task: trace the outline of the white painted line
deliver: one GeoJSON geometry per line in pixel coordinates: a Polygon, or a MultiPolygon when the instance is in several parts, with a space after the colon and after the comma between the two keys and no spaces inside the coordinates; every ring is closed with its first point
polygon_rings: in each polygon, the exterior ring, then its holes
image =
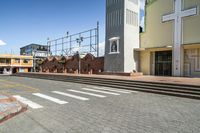
{"type": "Polygon", "coordinates": [[[138,91],[130,90],[120,89],[108,87],[102,87],[102,88],[115,90],[116,91],[121,91],[121,93],[138,93],[138,91]]]}
{"type": "Polygon", "coordinates": [[[127,94],[132,92],[129,91],[127,91],[125,90],[126,91],[122,90],[118,89],[120,90],[116,89],[110,88],[105,87],[107,88],[103,87],[93,87],[93,88],[101,90],[106,90],[114,92],[122,93],[126,93],[127,94]]]}
{"type": "Polygon", "coordinates": [[[73,98],[85,101],[90,99],[88,98],[82,97],[70,94],[57,91],[52,91],[52,93],[54,93],[62,95],[73,98]]]}
{"type": "Polygon", "coordinates": [[[59,104],[65,104],[69,102],[63,101],[62,100],[52,97],[39,93],[33,93],[33,95],[46,99],[59,104]]]}
{"type": "Polygon", "coordinates": [[[105,98],[106,96],[92,93],[80,91],[74,90],[67,90],[69,91],[79,93],[88,95],[102,98],[105,98]]]}
{"type": "Polygon", "coordinates": [[[107,94],[114,95],[119,95],[121,94],[111,92],[98,90],[86,88],[81,88],[84,90],[96,92],[107,94]]]}
{"type": "Polygon", "coordinates": [[[40,105],[25,98],[18,95],[14,95],[13,97],[14,97],[19,101],[22,103],[26,104],[32,108],[35,109],[42,108],[44,107],[40,105]]]}

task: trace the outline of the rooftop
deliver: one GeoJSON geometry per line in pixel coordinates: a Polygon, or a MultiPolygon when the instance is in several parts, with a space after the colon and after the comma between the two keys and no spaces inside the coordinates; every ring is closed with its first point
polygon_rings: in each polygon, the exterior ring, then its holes
{"type": "Polygon", "coordinates": [[[30,56],[20,55],[6,54],[0,54],[0,58],[24,58],[33,59],[33,56],[30,56]]]}

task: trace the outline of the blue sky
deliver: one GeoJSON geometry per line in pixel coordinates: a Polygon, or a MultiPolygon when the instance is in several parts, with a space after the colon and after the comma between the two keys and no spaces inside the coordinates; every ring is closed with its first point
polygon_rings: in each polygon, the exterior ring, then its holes
{"type": "MultiPolygon", "coordinates": [[[[105,36],[105,0],[0,0],[0,53],[11,53],[11,51],[16,54],[19,54],[19,48],[25,45],[32,43],[46,44],[47,38],[53,39],[64,35],[68,30],[72,34],[95,27],[98,20],[100,23],[100,41],[103,44],[105,36]]],[[[141,6],[142,11],[141,14],[141,20],[143,17],[144,12],[143,10],[143,6],[141,6]]],[[[144,0],[141,0],[142,5],[144,5],[144,0]]]]}

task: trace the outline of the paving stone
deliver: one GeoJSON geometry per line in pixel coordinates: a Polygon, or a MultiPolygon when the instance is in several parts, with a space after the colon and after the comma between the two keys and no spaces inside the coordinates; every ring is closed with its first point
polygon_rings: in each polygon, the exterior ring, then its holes
{"type": "MultiPolygon", "coordinates": [[[[103,99],[95,98],[90,98],[90,100],[86,102],[82,102],[70,99],[53,94],[51,95],[70,102],[63,106],[47,103],[43,100],[35,100],[43,105],[45,105],[43,109],[37,110],[29,110],[22,114],[15,117],[10,121],[8,121],[0,126],[0,131],[7,132],[34,133],[38,131],[38,133],[42,132],[47,133],[47,132],[64,133],[86,133],[95,132],[124,133],[192,133],[196,133],[200,132],[200,101],[198,100],[189,99],[152,94],[140,92],[136,94],[125,94],[118,96],[109,96],[103,99]],[[33,130],[30,130],[30,126],[33,130]]],[[[85,85],[70,83],[37,79],[33,79],[14,77],[10,77],[8,80],[12,82],[18,82],[39,89],[42,93],[49,94],[50,91],[66,91],[66,89],[75,89],[80,90],[81,87],[85,87],[85,85]]],[[[29,94],[31,93],[23,90],[21,93],[29,98],[36,98],[29,94]]]]}

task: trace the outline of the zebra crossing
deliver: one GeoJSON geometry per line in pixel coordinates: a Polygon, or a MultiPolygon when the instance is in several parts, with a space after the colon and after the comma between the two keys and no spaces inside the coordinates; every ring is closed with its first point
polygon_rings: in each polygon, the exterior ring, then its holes
{"type": "Polygon", "coordinates": [[[29,106],[34,109],[42,108],[44,107],[40,105],[27,99],[27,98],[22,97],[18,95],[14,95],[13,97],[17,99],[19,101],[29,106]]]}
{"type": "Polygon", "coordinates": [[[61,100],[47,95],[39,93],[33,93],[33,95],[43,98],[56,103],[61,104],[65,104],[69,102],[63,101],[61,100]]]}
{"type": "Polygon", "coordinates": [[[54,93],[66,96],[77,99],[85,101],[85,100],[89,100],[89,98],[87,98],[83,97],[70,94],[57,91],[51,91],[54,93]]]}
{"type": "Polygon", "coordinates": [[[119,89],[116,90],[116,89],[104,87],[99,87],[93,86],[92,88],[100,90],[105,90],[109,91],[113,92],[111,91],[115,92],[127,94],[129,94],[133,92],[136,93],[136,91],[131,91],[119,89]]]}
{"type": "MultiPolygon", "coordinates": [[[[67,89],[66,92],[60,91],[51,91],[51,94],[56,94],[56,96],[59,95],[67,97],[78,100],[85,101],[91,100],[93,96],[94,97],[101,98],[105,98],[111,95],[118,96],[122,94],[125,94],[138,93],[134,91],[123,90],[111,88],[101,87],[91,86],[93,87],[81,88],[78,90],[71,89],[67,89]],[[84,95],[84,97],[82,96],[77,95],[79,94],[84,95]],[[70,92],[74,93],[76,94],[71,94],[70,92]],[[89,95],[91,98],[88,98],[89,95]]],[[[22,103],[26,104],[27,105],[31,108],[33,109],[37,109],[44,108],[44,106],[37,103],[25,97],[18,95],[13,95],[14,99],[15,98],[22,103]]],[[[70,102],[65,101],[58,98],[57,98],[41,93],[32,93],[32,95],[42,99],[45,100],[56,103],[57,104],[64,105],[70,102]]]]}
{"type": "Polygon", "coordinates": [[[97,97],[101,98],[105,98],[106,96],[92,93],[80,91],[74,90],[67,90],[69,91],[77,93],[84,94],[97,97]]]}
{"type": "Polygon", "coordinates": [[[119,95],[121,94],[117,93],[105,91],[95,89],[85,88],[81,88],[84,90],[96,92],[107,94],[114,95],[119,95]]]}

